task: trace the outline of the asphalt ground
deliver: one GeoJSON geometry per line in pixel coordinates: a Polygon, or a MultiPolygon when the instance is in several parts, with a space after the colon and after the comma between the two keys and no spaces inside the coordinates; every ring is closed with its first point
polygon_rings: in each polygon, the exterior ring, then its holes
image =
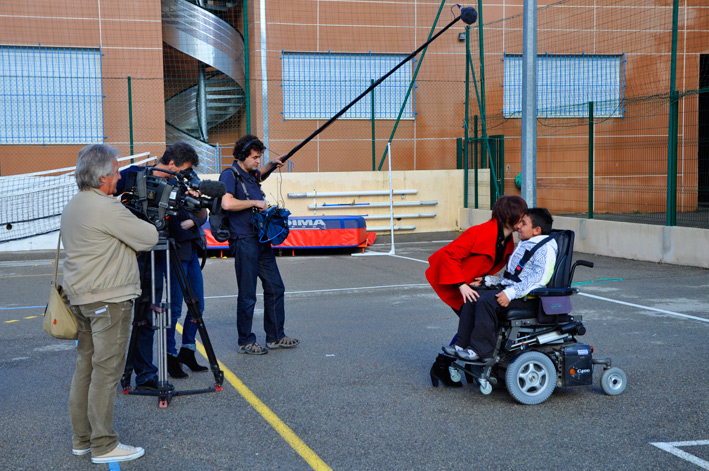
{"type": "MultiPolygon", "coordinates": [[[[608,357],[627,374],[628,388],[621,396],[606,396],[599,385],[601,367],[595,369],[593,386],[558,388],[543,405],[526,406],[516,403],[503,387],[484,397],[472,383],[460,388],[432,387],[428,371],[441,346],[449,342],[457,327],[457,317],[436,296],[423,277],[428,256],[455,236],[450,232],[396,238],[395,255],[353,257],[350,251],[285,253],[277,259],[286,285],[286,334],[301,339],[301,346],[291,350],[275,350],[261,357],[237,354],[235,318],[236,290],[232,259],[211,258],[205,266],[205,322],[217,356],[227,376],[222,392],[174,397],[167,408],[158,408],[156,397],[116,394],[115,426],[123,442],[144,447],[147,454],[136,461],[94,466],[88,456],[72,456],[67,401],[76,356],[74,342],[54,340],[41,331],[42,314],[53,269],[52,253],[0,253],[0,469],[5,470],[318,470],[686,470],[709,469],[709,346],[709,270],[575,254],[596,264],[594,269],[579,267],[574,280],[582,293],[573,297],[574,312],[583,316],[588,333],[578,339],[594,346],[594,358],[608,357]]],[[[215,382],[212,373],[191,374],[187,380],[171,380],[178,390],[210,387],[215,382]]],[[[262,302],[258,301],[254,326],[259,341],[264,343],[262,302]]],[[[367,251],[390,252],[386,237],[367,251]]]]}

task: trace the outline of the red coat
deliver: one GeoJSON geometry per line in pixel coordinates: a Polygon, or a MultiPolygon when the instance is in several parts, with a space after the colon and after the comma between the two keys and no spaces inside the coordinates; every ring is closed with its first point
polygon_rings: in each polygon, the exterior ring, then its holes
{"type": "Polygon", "coordinates": [[[429,267],[425,273],[427,280],[441,299],[455,310],[460,309],[463,303],[463,298],[457,286],[460,282],[471,283],[477,277],[495,274],[501,270],[505,265],[514,248],[514,240],[510,237],[505,247],[503,259],[497,265],[493,267],[498,231],[498,224],[494,218],[490,221],[474,226],[462,233],[458,238],[429,257],[429,267]]]}

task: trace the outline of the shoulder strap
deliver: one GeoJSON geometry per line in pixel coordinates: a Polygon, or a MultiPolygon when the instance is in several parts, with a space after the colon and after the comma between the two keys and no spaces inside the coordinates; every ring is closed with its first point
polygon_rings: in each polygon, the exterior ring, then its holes
{"type": "Polygon", "coordinates": [[[53,285],[56,285],[56,282],[58,274],[58,267],[60,250],[61,240],[61,228],[59,231],[58,242],[55,260],[55,269],[54,274],[53,285]]]}
{"type": "Polygon", "coordinates": [[[231,166],[227,169],[230,170],[234,175],[235,181],[234,196],[238,199],[237,195],[236,184],[238,181],[241,185],[245,195],[245,199],[250,200],[251,198],[249,194],[243,181],[243,179],[240,173],[232,166],[231,166]]]}
{"type": "Polygon", "coordinates": [[[530,250],[526,250],[524,255],[517,265],[513,274],[505,270],[504,277],[512,280],[516,282],[520,281],[519,275],[524,268],[527,263],[531,258],[537,250],[554,238],[555,237],[550,235],[538,243],[530,250]]]}

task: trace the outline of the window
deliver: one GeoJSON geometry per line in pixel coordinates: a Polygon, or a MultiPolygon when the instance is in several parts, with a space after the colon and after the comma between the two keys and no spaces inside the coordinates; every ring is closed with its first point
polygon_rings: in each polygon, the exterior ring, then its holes
{"type": "Polygon", "coordinates": [[[90,144],[103,142],[103,101],[101,71],[101,52],[96,49],[48,48],[42,47],[0,46],[0,144],[90,144]]]}
{"type": "MultiPolygon", "coordinates": [[[[356,98],[371,85],[371,80],[378,80],[402,61],[407,55],[387,54],[308,53],[283,52],[283,73],[284,119],[329,119],[356,98]]],[[[374,89],[375,119],[396,119],[411,82],[412,72],[408,62],[374,89]]],[[[367,94],[341,117],[345,119],[371,119],[372,110],[371,95],[367,94]]],[[[402,115],[404,119],[414,119],[413,97],[410,96],[402,115]]]]}
{"type": "MultiPolygon", "coordinates": [[[[588,102],[594,102],[594,117],[624,117],[624,68],[625,60],[623,55],[537,55],[537,116],[543,118],[575,118],[588,116],[588,102]]],[[[503,114],[505,118],[520,118],[522,106],[522,55],[504,54],[504,65],[503,114]]]]}

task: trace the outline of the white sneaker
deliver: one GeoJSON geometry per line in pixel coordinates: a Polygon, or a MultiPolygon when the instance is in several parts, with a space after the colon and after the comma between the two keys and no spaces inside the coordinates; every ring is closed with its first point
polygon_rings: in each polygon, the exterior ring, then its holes
{"type": "Polygon", "coordinates": [[[92,463],[104,463],[134,460],[144,455],[145,451],[142,447],[135,447],[119,443],[115,449],[108,453],[97,457],[92,457],[92,463]]]}
{"type": "Polygon", "coordinates": [[[82,449],[76,449],[72,448],[72,454],[77,456],[81,456],[91,452],[90,448],[82,449]]]}

